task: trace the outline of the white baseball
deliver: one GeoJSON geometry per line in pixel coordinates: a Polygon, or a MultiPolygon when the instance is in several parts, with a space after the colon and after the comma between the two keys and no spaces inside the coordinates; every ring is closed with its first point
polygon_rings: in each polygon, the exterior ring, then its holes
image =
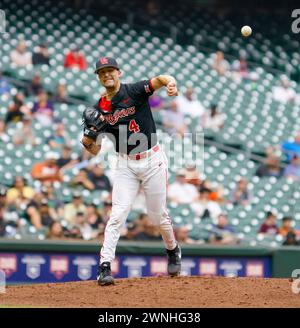
{"type": "Polygon", "coordinates": [[[251,35],[252,31],[251,27],[246,25],[247,26],[243,26],[241,29],[241,32],[244,37],[249,37],[247,36],[251,35]]]}

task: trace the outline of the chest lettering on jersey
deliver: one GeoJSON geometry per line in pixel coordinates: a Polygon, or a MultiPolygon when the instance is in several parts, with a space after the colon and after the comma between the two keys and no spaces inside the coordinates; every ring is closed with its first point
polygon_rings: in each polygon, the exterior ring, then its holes
{"type": "Polygon", "coordinates": [[[126,117],[132,115],[136,112],[135,107],[136,106],[133,106],[128,108],[120,110],[117,110],[112,114],[105,115],[104,117],[106,121],[107,122],[111,125],[115,125],[121,118],[126,117]]]}

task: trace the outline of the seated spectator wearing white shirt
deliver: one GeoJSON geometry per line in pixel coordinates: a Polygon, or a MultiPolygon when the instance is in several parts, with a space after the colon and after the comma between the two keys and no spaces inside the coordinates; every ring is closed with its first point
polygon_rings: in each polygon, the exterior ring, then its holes
{"type": "Polygon", "coordinates": [[[225,116],[224,114],[218,112],[216,104],[212,104],[209,111],[205,112],[201,120],[201,125],[204,129],[208,129],[213,131],[216,132],[220,131],[224,126],[225,116]]]}
{"type": "Polygon", "coordinates": [[[36,136],[34,130],[31,117],[29,116],[24,116],[21,125],[15,131],[13,135],[13,142],[15,146],[26,144],[30,144],[34,147],[37,143],[36,136]]]}
{"type": "Polygon", "coordinates": [[[176,134],[182,137],[187,130],[187,126],[184,122],[184,115],[183,113],[178,111],[178,106],[176,101],[172,101],[169,109],[163,111],[162,113],[163,119],[162,118],[163,124],[164,126],[170,135],[176,134]]]}
{"type": "Polygon", "coordinates": [[[203,114],[205,110],[201,103],[197,100],[196,96],[193,89],[192,88],[188,88],[185,93],[184,96],[179,95],[176,99],[178,110],[180,112],[186,115],[190,115],[192,117],[201,117],[203,114]]]}
{"type": "Polygon", "coordinates": [[[191,207],[197,216],[201,217],[203,219],[207,218],[211,218],[214,220],[216,220],[218,216],[222,213],[222,209],[218,203],[212,200],[210,200],[210,196],[211,190],[206,188],[202,188],[200,191],[199,198],[192,205],[191,203],[191,207]]]}
{"type": "Polygon", "coordinates": [[[221,51],[217,51],[213,56],[213,61],[212,65],[213,69],[215,69],[219,75],[224,75],[226,71],[228,71],[230,67],[230,66],[227,60],[224,59],[224,53],[221,51]]]}
{"type": "Polygon", "coordinates": [[[11,55],[10,53],[11,61],[11,62],[15,64],[20,67],[24,67],[28,65],[32,65],[32,57],[31,53],[27,52],[26,47],[25,41],[20,41],[16,48],[17,49],[12,50],[11,55]]]}
{"type": "Polygon", "coordinates": [[[187,183],[185,178],[186,176],[185,170],[179,170],[176,176],[176,181],[168,186],[168,196],[169,200],[175,202],[179,204],[185,204],[193,202],[197,200],[199,194],[197,189],[194,185],[187,183]]]}
{"type": "Polygon", "coordinates": [[[231,76],[236,83],[241,83],[242,79],[243,80],[257,81],[259,77],[258,73],[255,71],[250,71],[248,65],[246,58],[245,59],[246,54],[241,54],[239,59],[234,61],[231,68],[232,72],[231,76]]]}
{"type": "Polygon", "coordinates": [[[280,80],[280,85],[278,86],[273,87],[273,97],[275,100],[284,104],[291,102],[295,100],[296,93],[295,92],[290,86],[290,82],[286,76],[282,76],[280,80]]]}

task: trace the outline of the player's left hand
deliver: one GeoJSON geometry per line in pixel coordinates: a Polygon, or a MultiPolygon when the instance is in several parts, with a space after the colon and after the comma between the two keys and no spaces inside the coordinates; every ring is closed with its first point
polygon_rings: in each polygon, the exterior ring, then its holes
{"type": "Polygon", "coordinates": [[[178,92],[177,88],[176,83],[172,82],[169,82],[166,87],[168,96],[177,96],[178,94],[178,92]]]}

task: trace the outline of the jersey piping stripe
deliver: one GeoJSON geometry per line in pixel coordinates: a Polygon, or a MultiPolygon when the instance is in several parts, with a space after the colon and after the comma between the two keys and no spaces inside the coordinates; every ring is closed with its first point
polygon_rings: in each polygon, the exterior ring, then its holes
{"type": "Polygon", "coordinates": [[[151,78],[149,81],[149,85],[152,92],[154,92],[155,91],[152,83],[151,78]]]}

